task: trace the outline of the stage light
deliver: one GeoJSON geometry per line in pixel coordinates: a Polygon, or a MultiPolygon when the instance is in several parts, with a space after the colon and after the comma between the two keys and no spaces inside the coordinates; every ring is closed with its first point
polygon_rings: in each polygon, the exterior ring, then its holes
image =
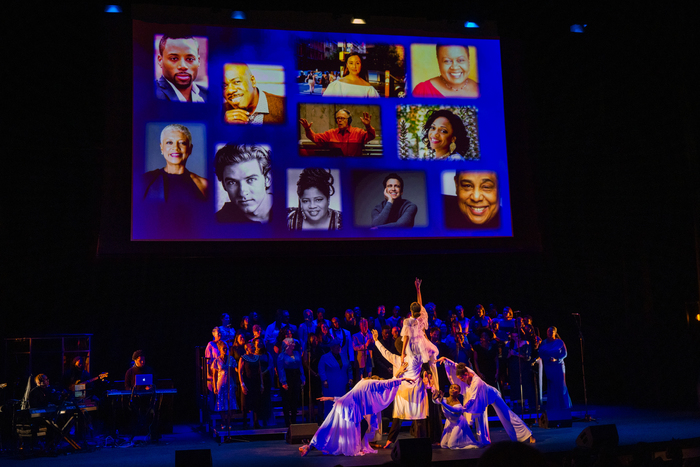
{"type": "Polygon", "coordinates": [[[351,24],[366,24],[365,20],[361,18],[352,18],[351,24]]]}
{"type": "Polygon", "coordinates": [[[700,314],[697,314],[696,316],[696,320],[700,322],[700,314]]]}
{"type": "Polygon", "coordinates": [[[240,20],[245,20],[246,18],[246,16],[244,12],[242,11],[233,11],[230,18],[240,20]]]}
{"type": "Polygon", "coordinates": [[[105,10],[106,13],[122,13],[122,8],[118,5],[106,5],[105,10]]]}
{"type": "Polygon", "coordinates": [[[585,28],[587,27],[587,24],[574,24],[570,26],[570,31],[574,33],[583,33],[585,28]]]}
{"type": "Polygon", "coordinates": [[[467,21],[464,23],[464,27],[467,28],[479,28],[479,25],[476,23],[471,21],[467,21]]]}

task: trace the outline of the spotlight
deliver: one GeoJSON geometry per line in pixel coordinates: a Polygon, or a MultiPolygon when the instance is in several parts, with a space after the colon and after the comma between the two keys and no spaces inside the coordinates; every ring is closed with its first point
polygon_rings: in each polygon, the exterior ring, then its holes
{"type": "Polygon", "coordinates": [[[467,28],[479,28],[479,25],[476,23],[471,21],[467,21],[464,23],[464,27],[467,28]]]}
{"type": "Polygon", "coordinates": [[[365,20],[361,18],[352,18],[351,24],[366,24],[365,20]]]}
{"type": "Polygon", "coordinates": [[[244,12],[242,11],[233,11],[231,15],[232,20],[233,19],[240,20],[245,20],[246,18],[246,16],[244,12]]]}
{"type": "Polygon", "coordinates": [[[588,27],[587,26],[587,24],[574,24],[570,26],[570,31],[573,33],[584,33],[584,28],[588,27]]]}
{"type": "Polygon", "coordinates": [[[105,13],[122,13],[122,8],[118,5],[106,5],[105,9],[105,13]]]}

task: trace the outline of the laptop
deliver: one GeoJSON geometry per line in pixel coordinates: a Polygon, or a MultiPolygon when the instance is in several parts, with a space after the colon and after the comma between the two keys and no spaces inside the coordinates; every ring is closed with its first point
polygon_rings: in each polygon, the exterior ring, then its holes
{"type": "Polygon", "coordinates": [[[135,385],[138,386],[152,386],[153,384],[153,375],[151,374],[142,374],[140,375],[136,375],[135,380],[135,385]]]}

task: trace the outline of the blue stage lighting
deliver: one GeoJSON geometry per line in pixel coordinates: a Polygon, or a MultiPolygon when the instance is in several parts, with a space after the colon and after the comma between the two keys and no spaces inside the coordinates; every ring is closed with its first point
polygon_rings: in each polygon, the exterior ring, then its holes
{"type": "Polygon", "coordinates": [[[471,21],[467,21],[464,23],[464,27],[467,28],[479,28],[479,25],[476,23],[471,21]]]}
{"type": "Polygon", "coordinates": [[[585,24],[574,24],[570,26],[570,31],[574,33],[582,33],[584,32],[584,28],[588,25],[585,24]]]}
{"type": "Polygon", "coordinates": [[[230,18],[240,20],[245,20],[246,18],[246,16],[244,12],[242,11],[233,11],[230,18]]]}
{"type": "Polygon", "coordinates": [[[122,13],[122,8],[118,5],[106,5],[105,10],[106,13],[122,13]]]}

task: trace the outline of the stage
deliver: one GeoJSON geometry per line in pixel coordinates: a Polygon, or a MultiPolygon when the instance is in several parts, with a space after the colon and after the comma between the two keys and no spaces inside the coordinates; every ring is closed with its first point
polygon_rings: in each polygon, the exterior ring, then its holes
{"type": "MultiPolygon", "coordinates": [[[[210,449],[214,466],[282,466],[287,467],[300,466],[329,467],[338,465],[351,466],[375,466],[391,461],[390,450],[380,450],[378,454],[352,458],[346,457],[327,456],[312,450],[306,458],[299,457],[298,446],[285,444],[282,433],[270,431],[266,434],[249,435],[242,431],[237,436],[238,442],[219,444],[207,433],[198,432],[196,425],[176,425],[172,434],[164,435],[159,443],[128,447],[98,447],[94,451],[26,459],[2,457],[3,463],[16,463],[25,466],[104,466],[134,467],[175,466],[175,450],[210,449]]],[[[656,443],[666,443],[673,439],[680,440],[686,458],[700,458],[700,412],[678,412],[643,410],[626,407],[599,407],[591,408],[590,412],[600,425],[615,424],[619,435],[619,447],[617,453],[623,461],[630,456],[639,442],[652,443],[649,447],[655,452],[665,451],[666,447],[656,443]]],[[[536,446],[555,465],[562,465],[561,459],[575,447],[576,438],[588,426],[596,423],[574,422],[572,428],[545,429],[534,427],[533,434],[537,440],[536,446]]],[[[452,451],[435,447],[432,452],[433,462],[443,466],[454,465],[474,465],[476,460],[483,454],[483,449],[452,451]]],[[[491,433],[493,442],[508,440],[503,428],[492,425],[491,433]]],[[[408,433],[402,431],[401,438],[408,438],[408,433]]],[[[576,413],[582,408],[576,407],[576,413]]]]}

